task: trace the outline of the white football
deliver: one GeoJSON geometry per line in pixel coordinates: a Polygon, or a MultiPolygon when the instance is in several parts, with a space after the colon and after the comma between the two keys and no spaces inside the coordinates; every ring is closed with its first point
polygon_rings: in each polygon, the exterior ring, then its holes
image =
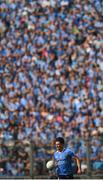
{"type": "Polygon", "coordinates": [[[49,160],[46,164],[47,169],[52,169],[54,166],[54,161],[53,160],[49,160]]]}

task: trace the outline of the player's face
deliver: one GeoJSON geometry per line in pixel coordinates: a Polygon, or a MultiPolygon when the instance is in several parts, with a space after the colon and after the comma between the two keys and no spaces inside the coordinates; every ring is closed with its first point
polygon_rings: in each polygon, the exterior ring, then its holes
{"type": "Polygon", "coordinates": [[[56,143],[56,147],[57,151],[62,151],[63,149],[63,144],[58,141],[56,141],[55,145],[56,143]]]}

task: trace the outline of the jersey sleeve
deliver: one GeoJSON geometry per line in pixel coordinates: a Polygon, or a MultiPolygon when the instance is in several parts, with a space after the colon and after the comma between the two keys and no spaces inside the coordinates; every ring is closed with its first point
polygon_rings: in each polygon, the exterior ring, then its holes
{"type": "Polygon", "coordinates": [[[72,157],[74,157],[75,156],[74,152],[70,149],[67,149],[68,155],[72,157]]]}

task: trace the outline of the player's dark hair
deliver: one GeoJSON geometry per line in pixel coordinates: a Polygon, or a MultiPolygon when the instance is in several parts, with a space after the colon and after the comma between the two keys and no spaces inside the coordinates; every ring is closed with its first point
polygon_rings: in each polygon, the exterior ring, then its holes
{"type": "Polygon", "coordinates": [[[55,141],[56,143],[58,141],[62,144],[64,144],[64,138],[62,137],[57,137],[55,141]]]}

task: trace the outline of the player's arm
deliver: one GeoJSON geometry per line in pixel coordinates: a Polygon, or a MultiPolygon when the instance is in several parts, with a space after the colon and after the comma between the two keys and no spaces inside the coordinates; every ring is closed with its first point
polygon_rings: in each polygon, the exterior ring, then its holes
{"type": "Polygon", "coordinates": [[[76,162],[78,169],[77,173],[78,172],[80,175],[81,171],[81,166],[80,159],[75,155],[73,158],[76,162]]]}

